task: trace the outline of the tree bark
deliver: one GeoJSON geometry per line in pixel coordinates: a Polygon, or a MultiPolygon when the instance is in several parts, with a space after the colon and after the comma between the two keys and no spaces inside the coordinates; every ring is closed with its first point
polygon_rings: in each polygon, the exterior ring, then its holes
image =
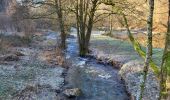
{"type": "Polygon", "coordinates": [[[80,56],[86,56],[86,55],[89,51],[89,44],[92,30],[93,26],[94,18],[95,13],[98,1],[99,0],[91,0],[93,1],[87,0],[77,0],[76,14],[77,18],[77,30],[78,28],[77,32],[79,44],[79,50],[80,56]],[[91,4],[91,7],[88,6],[91,4]]]}
{"type": "Polygon", "coordinates": [[[65,28],[63,17],[62,7],[61,0],[55,0],[56,9],[59,21],[60,31],[60,35],[61,39],[60,46],[63,50],[64,49],[66,48],[66,34],[65,30],[64,26],[65,28]]]}
{"type": "Polygon", "coordinates": [[[149,15],[147,21],[147,34],[148,32],[147,40],[146,55],[145,63],[144,67],[143,76],[143,82],[141,83],[141,87],[140,100],[144,99],[143,98],[145,87],[146,82],[147,80],[147,76],[149,68],[149,64],[152,58],[152,34],[153,20],[154,5],[154,0],[149,0],[149,15]]]}
{"type": "Polygon", "coordinates": [[[111,36],[112,35],[113,27],[112,20],[113,20],[112,16],[113,15],[109,16],[110,24],[110,30],[109,35],[111,36]]]}
{"type": "Polygon", "coordinates": [[[86,40],[86,50],[88,53],[89,49],[89,44],[91,36],[93,25],[94,16],[96,9],[98,0],[94,0],[93,2],[93,6],[90,12],[91,12],[89,16],[88,26],[87,27],[86,40]]]}
{"type": "Polygon", "coordinates": [[[80,43],[79,44],[80,56],[85,56],[86,54],[86,46],[85,42],[86,44],[85,37],[85,31],[86,23],[84,19],[85,12],[84,11],[84,2],[85,4],[84,0],[80,0],[79,5],[79,11],[78,9],[79,13],[79,16],[78,14],[79,20],[79,26],[80,32],[79,30],[80,34],[80,43]]]}
{"type": "Polygon", "coordinates": [[[168,11],[169,9],[168,14],[168,25],[167,29],[166,38],[165,47],[163,56],[162,60],[161,69],[160,79],[161,77],[160,86],[160,95],[159,100],[164,99],[162,100],[166,100],[167,99],[169,95],[168,94],[167,87],[166,83],[170,80],[169,75],[170,77],[170,0],[168,0],[168,11]]]}

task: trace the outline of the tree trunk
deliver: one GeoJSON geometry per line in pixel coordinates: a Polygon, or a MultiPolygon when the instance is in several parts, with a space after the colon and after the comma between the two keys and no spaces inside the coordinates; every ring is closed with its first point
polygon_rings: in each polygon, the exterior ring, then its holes
{"type": "Polygon", "coordinates": [[[97,5],[98,0],[94,0],[93,2],[93,6],[90,12],[91,12],[89,16],[88,26],[87,27],[86,40],[86,51],[88,54],[89,49],[89,45],[92,31],[93,26],[93,22],[94,18],[97,5]]]}
{"type": "Polygon", "coordinates": [[[113,29],[112,20],[113,20],[112,16],[113,15],[109,16],[110,24],[110,30],[109,34],[111,37],[113,29]]]}
{"type": "Polygon", "coordinates": [[[86,46],[85,44],[86,48],[86,52],[88,53],[89,49],[89,45],[92,31],[93,25],[93,20],[94,14],[93,17],[89,19],[89,22],[87,27],[86,40],[86,46]]]}
{"type": "Polygon", "coordinates": [[[76,20],[77,24],[76,22],[77,26],[76,24],[77,28],[77,34],[79,46],[79,52],[80,50],[81,43],[80,30],[80,26],[79,13],[79,5],[78,0],[77,0],[76,11],[76,16],[77,22],[76,20]]]}
{"type": "Polygon", "coordinates": [[[63,50],[64,49],[66,48],[66,34],[64,26],[64,22],[63,17],[62,7],[61,0],[55,0],[56,9],[59,21],[60,31],[60,35],[61,39],[60,46],[63,50]]]}
{"type": "Polygon", "coordinates": [[[79,48],[80,52],[79,50],[80,56],[85,56],[87,52],[86,51],[86,43],[85,32],[86,28],[85,30],[86,26],[86,23],[84,19],[85,19],[84,16],[85,15],[84,8],[85,10],[84,5],[85,4],[84,0],[80,0],[79,7],[79,13],[78,18],[79,16],[79,22],[80,32],[79,30],[80,34],[80,41],[79,45],[80,43],[79,48]]]}
{"type": "Polygon", "coordinates": [[[164,53],[163,55],[161,67],[161,71],[160,78],[161,78],[160,85],[160,95],[159,100],[164,99],[162,100],[166,100],[168,97],[169,96],[168,93],[166,85],[167,81],[169,84],[168,79],[169,81],[170,71],[170,0],[168,0],[168,11],[169,9],[168,14],[168,24],[166,38],[164,53]]]}
{"type": "Polygon", "coordinates": [[[76,14],[77,20],[77,33],[79,44],[79,50],[80,56],[86,56],[86,55],[89,51],[89,44],[91,36],[91,34],[93,26],[94,16],[96,9],[98,1],[99,0],[77,0],[76,14]]]}
{"type": "Polygon", "coordinates": [[[140,100],[144,99],[143,98],[145,87],[146,82],[147,80],[147,76],[149,68],[149,63],[151,62],[152,56],[152,34],[153,20],[154,5],[154,0],[149,0],[149,15],[147,21],[147,34],[148,32],[147,41],[146,56],[145,62],[143,76],[144,74],[143,78],[143,82],[141,83],[141,87],[140,100]]]}
{"type": "Polygon", "coordinates": [[[63,18],[62,15],[59,17],[60,30],[61,34],[60,32],[61,37],[61,41],[60,45],[62,49],[65,49],[66,47],[66,35],[65,31],[63,18]]]}

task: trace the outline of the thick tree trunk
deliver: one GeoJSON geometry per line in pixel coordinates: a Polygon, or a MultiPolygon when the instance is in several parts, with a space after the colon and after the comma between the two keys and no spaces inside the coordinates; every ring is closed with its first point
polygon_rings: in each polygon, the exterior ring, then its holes
{"type": "Polygon", "coordinates": [[[92,31],[93,25],[93,20],[94,14],[93,17],[89,19],[88,27],[87,27],[86,40],[86,46],[85,44],[86,48],[87,53],[89,50],[89,45],[92,31]]]}
{"type": "Polygon", "coordinates": [[[149,15],[147,21],[147,31],[148,35],[147,38],[148,36],[147,41],[146,56],[145,62],[143,76],[144,74],[143,78],[143,82],[141,83],[141,87],[140,100],[144,99],[143,98],[145,87],[146,82],[147,80],[147,76],[149,68],[149,63],[151,62],[152,56],[152,34],[153,20],[154,5],[154,0],[149,0],[149,15]]]}
{"type": "Polygon", "coordinates": [[[77,20],[77,30],[78,28],[77,32],[79,44],[79,50],[80,56],[86,56],[86,55],[89,51],[89,44],[91,36],[91,34],[93,26],[94,16],[96,9],[98,1],[99,0],[77,0],[76,14],[77,20]]]}
{"type": "Polygon", "coordinates": [[[81,57],[85,57],[88,52],[86,47],[85,45],[84,47],[85,43],[82,45],[80,45],[79,50],[81,51],[79,52],[81,57]]]}
{"type": "Polygon", "coordinates": [[[80,35],[79,33],[80,37],[79,48],[80,51],[79,52],[80,56],[85,56],[87,52],[86,51],[86,42],[85,33],[86,27],[86,23],[84,19],[85,19],[84,16],[85,15],[84,8],[85,10],[84,5],[85,4],[84,0],[80,0],[79,7],[79,16],[78,14],[79,19],[79,23],[80,31],[79,29],[80,35]]]}

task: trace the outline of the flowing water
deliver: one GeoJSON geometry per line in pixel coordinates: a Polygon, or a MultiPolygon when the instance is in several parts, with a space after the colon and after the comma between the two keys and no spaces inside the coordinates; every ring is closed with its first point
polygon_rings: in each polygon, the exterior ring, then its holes
{"type": "Polygon", "coordinates": [[[120,78],[120,77],[118,74],[118,70],[113,68],[112,66],[100,64],[93,58],[84,58],[78,57],[78,46],[76,40],[76,36],[74,33],[75,38],[70,38],[67,40],[68,44],[67,53],[66,55],[67,59],[72,60],[72,62],[73,64],[68,73],[68,80],[72,87],[76,88],[80,88],[82,92],[82,95],[79,97],[75,99],[79,100],[129,100],[129,97],[126,91],[124,83],[120,78]]]}

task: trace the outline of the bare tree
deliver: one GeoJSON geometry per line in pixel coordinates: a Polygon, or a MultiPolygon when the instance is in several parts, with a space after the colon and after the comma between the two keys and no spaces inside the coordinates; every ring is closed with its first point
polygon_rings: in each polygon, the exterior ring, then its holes
{"type": "Polygon", "coordinates": [[[30,6],[36,9],[36,8],[40,8],[43,7],[47,8],[43,13],[43,14],[32,15],[31,19],[43,19],[41,18],[48,19],[57,20],[59,22],[60,38],[61,36],[60,47],[63,49],[67,48],[66,47],[66,32],[65,25],[64,20],[65,22],[64,11],[64,3],[65,5],[67,1],[61,0],[46,0],[44,1],[37,1],[35,2],[31,1],[32,3],[30,6]],[[56,16],[57,14],[57,18],[53,16],[56,16]],[[36,6],[39,5],[41,6],[36,6]]]}
{"type": "Polygon", "coordinates": [[[15,28],[17,32],[24,32],[27,37],[31,37],[31,35],[35,29],[34,30],[34,25],[33,21],[29,19],[25,19],[25,18],[30,16],[30,9],[27,5],[29,4],[25,3],[26,4],[22,5],[18,3],[19,4],[16,4],[15,8],[15,12],[11,15],[14,25],[15,28]]]}
{"type": "Polygon", "coordinates": [[[84,56],[88,53],[89,49],[89,43],[90,39],[93,26],[94,22],[95,13],[99,4],[99,0],[77,0],[76,12],[77,22],[77,33],[78,37],[79,45],[80,56],[84,56]]]}

